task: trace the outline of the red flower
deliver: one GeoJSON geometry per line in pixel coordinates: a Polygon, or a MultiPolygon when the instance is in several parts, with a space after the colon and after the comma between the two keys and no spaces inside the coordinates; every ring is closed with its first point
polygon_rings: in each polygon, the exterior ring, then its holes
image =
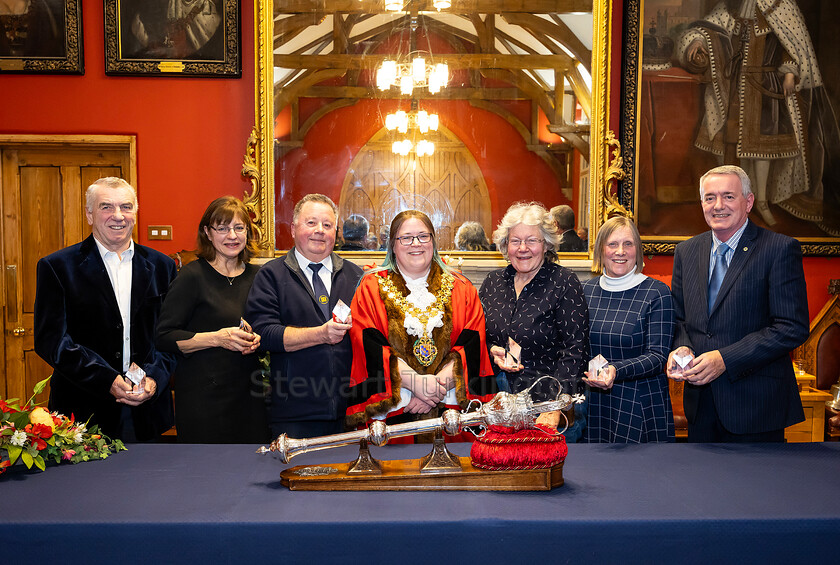
{"type": "MultiPolygon", "coordinates": [[[[49,439],[53,434],[53,430],[49,426],[42,424],[33,424],[31,432],[38,437],[44,439],[49,439]]],[[[30,431],[29,426],[27,426],[27,431],[30,431]]]]}
{"type": "Polygon", "coordinates": [[[29,439],[32,444],[39,451],[46,449],[47,445],[47,443],[42,439],[36,436],[29,439]]]}
{"type": "Polygon", "coordinates": [[[0,475],[2,475],[7,469],[11,464],[9,460],[3,460],[5,461],[0,461],[0,475]]]}
{"type": "Polygon", "coordinates": [[[19,412],[19,411],[7,404],[4,400],[0,399],[0,412],[10,413],[14,413],[19,412]]]}

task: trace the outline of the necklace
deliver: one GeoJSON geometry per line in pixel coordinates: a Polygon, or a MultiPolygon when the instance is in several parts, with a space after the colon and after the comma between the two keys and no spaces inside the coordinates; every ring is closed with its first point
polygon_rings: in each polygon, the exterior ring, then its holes
{"type": "Polygon", "coordinates": [[[418,362],[425,367],[431,365],[437,355],[438,351],[431,337],[434,329],[443,325],[442,318],[445,306],[449,303],[454,282],[454,276],[444,272],[441,276],[441,288],[430,303],[423,308],[420,308],[408,300],[395,286],[389,276],[380,276],[380,283],[386,295],[400,310],[404,315],[404,326],[408,334],[419,338],[413,343],[412,351],[418,362]]]}
{"type": "Polygon", "coordinates": [[[238,266],[233,269],[234,273],[231,277],[221,271],[219,266],[212,264],[210,264],[219,274],[226,278],[230,286],[232,286],[234,281],[238,275],[238,274],[234,272],[238,270],[238,266]]]}

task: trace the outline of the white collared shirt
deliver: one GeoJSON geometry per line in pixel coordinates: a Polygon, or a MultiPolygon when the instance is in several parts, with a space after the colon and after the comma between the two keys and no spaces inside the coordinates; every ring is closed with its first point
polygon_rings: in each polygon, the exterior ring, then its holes
{"type": "Polygon", "coordinates": [[[131,292],[132,282],[132,264],[134,252],[134,244],[131,240],[129,246],[121,255],[107,249],[94,237],[98,249],[106,268],[119,308],[123,326],[123,350],[122,357],[123,363],[122,372],[128,371],[131,362],[130,329],[131,292]]]}
{"type": "Polygon", "coordinates": [[[726,265],[731,265],[731,262],[738,244],[749,221],[747,219],[742,226],[736,231],[730,239],[725,242],[721,242],[712,230],[712,243],[710,255],[709,271],[708,280],[711,280],[712,273],[714,268],[715,258],[715,253],[717,249],[722,243],[726,243],[729,248],[725,255],[726,259],[726,265]]]}
{"type": "MultiPolygon", "coordinates": [[[[329,295],[331,292],[331,285],[333,266],[331,255],[329,255],[318,263],[322,264],[324,266],[319,271],[319,275],[329,295]]],[[[300,267],[311,287],[312,287],[313,276],[314,272],[309,268],[309,264],[314,262],[308,259],[295,248],[294,250],[296,259],[300,267]]]]}

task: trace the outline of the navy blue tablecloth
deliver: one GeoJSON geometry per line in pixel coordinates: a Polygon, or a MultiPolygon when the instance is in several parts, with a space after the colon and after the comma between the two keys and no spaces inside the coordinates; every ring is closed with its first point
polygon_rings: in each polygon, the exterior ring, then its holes
{"type": "MultiPolygon", "coordinates": [[[[280,485],[278,472],[287,467],[272,457],[255,455],[255,445],[136,445],[104,461],[47,468],[45,473],[24,473],[16,468],[0,479],[0,562],[23,562],[25,553],[43,544],[57,562],[95,563],[116,560],[129,563],[323,563],[330,562],[431,563],[441,558],[465,560],[474,563],[797,563],[821,559],[835,561],[840,551],[840,443],[764,445],[571,445],[564,470],[565,485],[550,492],[293,492],[280,485]]],[[[300,455],[292,465],[350,461],[356,457],[354,447],[300,455]]],[[[373,456],[382,459],[418,458],[429,449],[423,446],[372,447],[373,456]]],[[[468,445],[454,445],[455,453],[467,455],[468,445]]]]}

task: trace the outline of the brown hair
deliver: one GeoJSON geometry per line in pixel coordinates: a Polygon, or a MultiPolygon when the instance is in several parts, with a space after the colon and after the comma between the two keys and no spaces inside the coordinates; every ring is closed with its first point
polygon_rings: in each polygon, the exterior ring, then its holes
{"type": "Polygon", "coordinates": [[[433,261],[437,263],[447,273],[449,269],[440,257],[437,246],[435,230],[431,220],[426,214],[418,210],[411,209],[402,211],[394,217],[390,226],[389,237],[385,259],[380,269],[397,269],[396,257],[394,251],[397,233],[404,222],[412,218],[419,219],[426,227],[432,236],[433,252],[433,261]]]}
{"type": "Polygon", "coordinates": [[[246,264],[257,251],[255,229],[249,211],[242,201],[232,196],[224,196],[212,201],[205,211],[199,223],[197,238],[197,255],[208,261],[215,259],[216,250],[207,235],[207,230],[222,224],[228,224],[237,217],[241,218],[246,227],[246,243],[239,255],[239,260],[246,264]]]}

